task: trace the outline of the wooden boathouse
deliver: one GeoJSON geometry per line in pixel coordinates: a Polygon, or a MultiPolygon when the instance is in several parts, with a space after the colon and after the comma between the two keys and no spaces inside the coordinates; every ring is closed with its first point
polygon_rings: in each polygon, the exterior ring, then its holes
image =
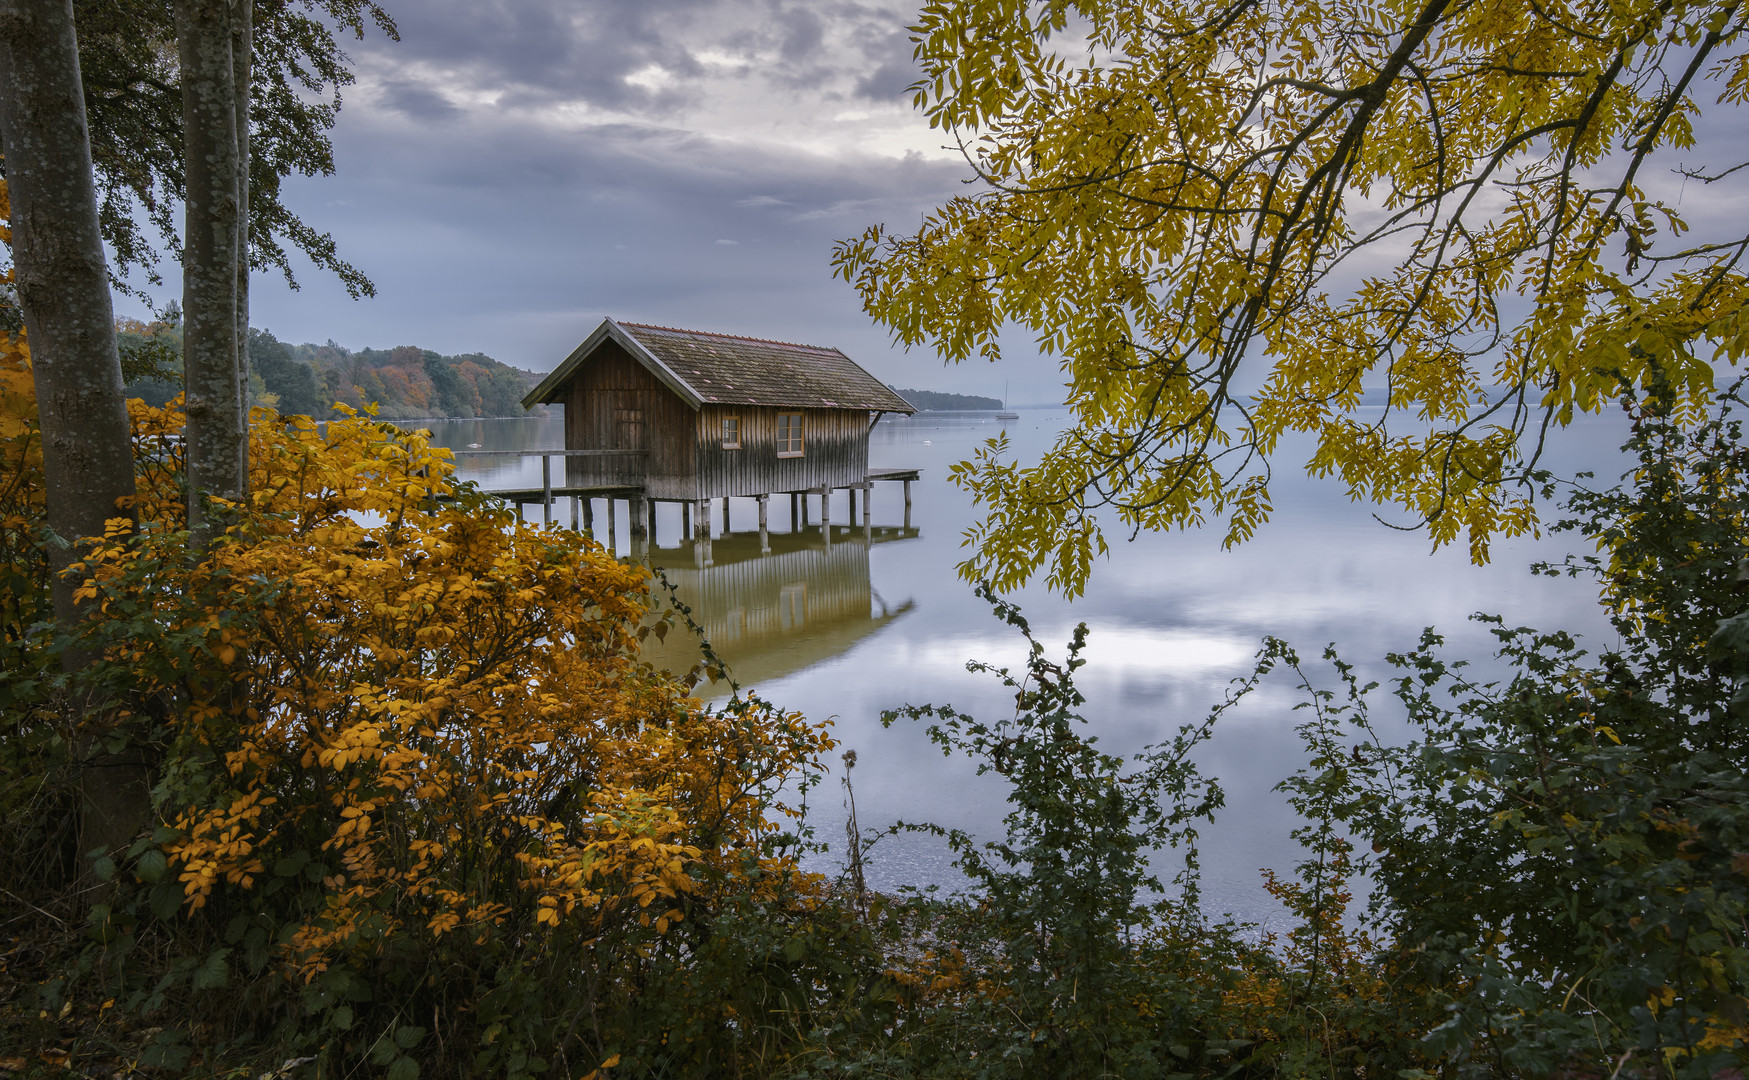
{"type": "Polygon", "coordinates": [[[769,495],[790,494],[794,522],[798,498],[819,494],[822,524],[827,523],[831,492],[848,489],[853,522],[856,492],[881,479],[905,481],[907,509],[913,470],[888,470],[872,475],[868,468],[869,432],[882,413],[913,414],[912,406],[837,349],[621,322],[607,318],[521,402],[564,405],[565,479],[559,492],[627,497],[634,543],[646,538],[657,500],[682,503],[687,532],[696,507],[696,537],[709,539],[709,501],[732,497],[757,498],[761,533],[765,531],[769,495]]]}

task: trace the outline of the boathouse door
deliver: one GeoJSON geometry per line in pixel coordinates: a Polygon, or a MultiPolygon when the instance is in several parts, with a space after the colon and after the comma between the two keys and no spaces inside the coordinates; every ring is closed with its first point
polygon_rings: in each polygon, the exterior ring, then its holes
{"type": "MultiPolygon", "coordinates": [[[[614,398],[612,410],[612,448],[617,450],[636,451],[647,451],[645,397],[644,391],[613,391],[614,398]]],[[[643,453],[627,456],[618,462],[620,473],[629,480],[640,480],[645,474],[647,464],[643,453]]]]}

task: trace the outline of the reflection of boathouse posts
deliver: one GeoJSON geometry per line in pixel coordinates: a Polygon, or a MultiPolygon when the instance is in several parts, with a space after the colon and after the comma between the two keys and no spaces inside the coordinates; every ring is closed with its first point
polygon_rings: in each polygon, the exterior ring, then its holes
{"type": "MultiPolygon", "coordinates": [[[[651,553],[707,638],[741,684],[751,686],[765,683],[847,651],[914,607],[912,601],[890,604],[871,587],[869,555],[874,545],[915,539],[917,531],[883,527],[871,543],[841,529],[839,537],[828,546],[813,532],[770,535],[771,552],[760,552],[756,536],[750,532],[692,545],[693,551],[666,549],[651,553]]],[[[684,672],[699,660],[698,642],[686,633],[670,633],[660,643],[653,637],[642,646],[642,657],[656,666],[684,672]]]]}

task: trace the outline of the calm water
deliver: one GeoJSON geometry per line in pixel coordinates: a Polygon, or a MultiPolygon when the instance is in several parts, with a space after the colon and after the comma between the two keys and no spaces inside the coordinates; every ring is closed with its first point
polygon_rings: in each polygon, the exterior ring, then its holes
{"type": "MultiPolygon", "coordinates": [[[[966,672],[968,658],[1020,666],[1025,651],[953,571],[972,512],[969,498],[947,482],[948,467],[1005,427],[1022,459],[1035,454],[1066,421],[1064,412],[1026,412],[1006,426],[981,413],[883,419],[872,434],[871,466],[921,468],[906,529],[899,484],[876,486],[870,534],[848,522],[844,493],[834,496],[830,543],[814,528],[793,531],[786,498],[772,498],[770,553],[760,551],[753,500],[731,503],[732,536],[711,543],[709,556],[682,541],[679,507],[661,505],[652,562],[663,565],[741,681],[781,706],[833,723],[836,736],[860,758],[854,774],[859,817],[865,828],[898,819],[931,820],[986,836],[999,835],[1004,789],[965,760],[945,758],[915,727],[881,728],[879,713],[907,702],[947,704],[993,721],[1013,711],[1013,701],[992,678],[966,672]]],[[[1614,640],[1584,584],[1528,575],[1530,561],[1556,557],[1578,541],[1569,536],[1498,542],[1492,564],[1477,568],[1461,550],[1430,551],[1420,537],[1384,528],[1332,483],[1301,477],[1285,453],[1277,458],[1274,519],[1253,541],[1227,552],[1210,532],[1111,538],[1111,557],[1097,565],[1087,595],[1071,603],[1035,587],[1019,596],[1040,640],[1060,647],[1079,620],[1090,624],[1089,661],[1080,678],[1093,728],[1108,751],[1132,751],[1202,717],[1232,679],[1247,674],[1263,635],[1286,637],[1309,659],[1331,641],[1370,678],[1386,676],[1385,652],[1413,647],[1424,625],[1439,626],[1456,654],[1483,660],[1492,638],[1467,618],[1473,611],[1499,612],[1514,624],[1570,628],[1599,648],[1614,640]]],[[[1284,918],[1260,887],[1260,867],[1291,868],[1293,815],[1273,786],[1300,765],[1292,685],[1278,677],[1227,719],[1199,760],[1227,789],[1227,810],[1201,837],[1206,905],[1269,925],[1284,918]]],[[[425,422],[441,445],[487,449],[558,448],[563,421],[550,419],[425,422]]],[[[958,881],[941,846],[904,836],[884,840],[871,852],[870,885],[882,889],[958,881]]],[[[1615,474],[1620,425],[1596,420],[1567,433],[1554,467],[1615,474]]],[[[539,487],[539,459],[462,458],[460,473],[488,488],[539,487]]],[[[833,755],[834,777],[815,797],[816,823],[824,838],[843,835],[839,763],[833,755]]],[[[1374,716],[1390,729],[1396,716],[1381,698],[1374,716]]],[[[629,535],[622,504],[616,530],[622,555],[629,535]]],[[[713,532],[721,536],[720,502],[713,511],[713,532]]],[[[607,535],[599,501],[596,532],[607,535]]],[[[569,523],[568,503],[554,514],[569,523]]]]}

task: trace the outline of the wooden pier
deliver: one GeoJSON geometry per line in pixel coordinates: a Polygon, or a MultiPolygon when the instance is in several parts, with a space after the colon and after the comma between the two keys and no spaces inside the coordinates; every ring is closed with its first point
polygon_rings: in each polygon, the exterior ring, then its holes
{"type": "MultiPolygon", "coordinates": [[[[452,450],[456,458],[540,457],[542,482],[539,488],[481,489],[484,493],[513,505],[520,514],[525,506],[540,505],[543,523],[552,524],[561,501],[569,500],[570,528],[595,536],[595,500],[604,500],[608,524],[607,547],[617,549],[616,502],[626,501],[631,543],[635,553],[657,543],[657,504],[667,502],[681,506],[682,537],[707,542],[712,538],[712,503],[721,503],[721,535],[727,535],[731,497],[696,499],[655,498],[644,487],[625,484],[573,484],[554,480],[554,459],[560,459],[559,476],[566,477],[565,459],[622,456],[642,451],[553,449],[547,450],[452,450]]],[[[860,482],[815,486],[742,497],[756,501],[761,549],[769,550],[769,499],[774,495],[788,495],[791,531],[818,526],[829,540],[831,536],[833,494],[842,490],[846,496],[846,523],[856,525],[860,492],[861,523],[865,532],[872,530],[872,492],[877,483],[899,483],[903,494],[903,529],[912,528],[912,483],[920,478],[920,469],[869,468],[860,482]]]]}

